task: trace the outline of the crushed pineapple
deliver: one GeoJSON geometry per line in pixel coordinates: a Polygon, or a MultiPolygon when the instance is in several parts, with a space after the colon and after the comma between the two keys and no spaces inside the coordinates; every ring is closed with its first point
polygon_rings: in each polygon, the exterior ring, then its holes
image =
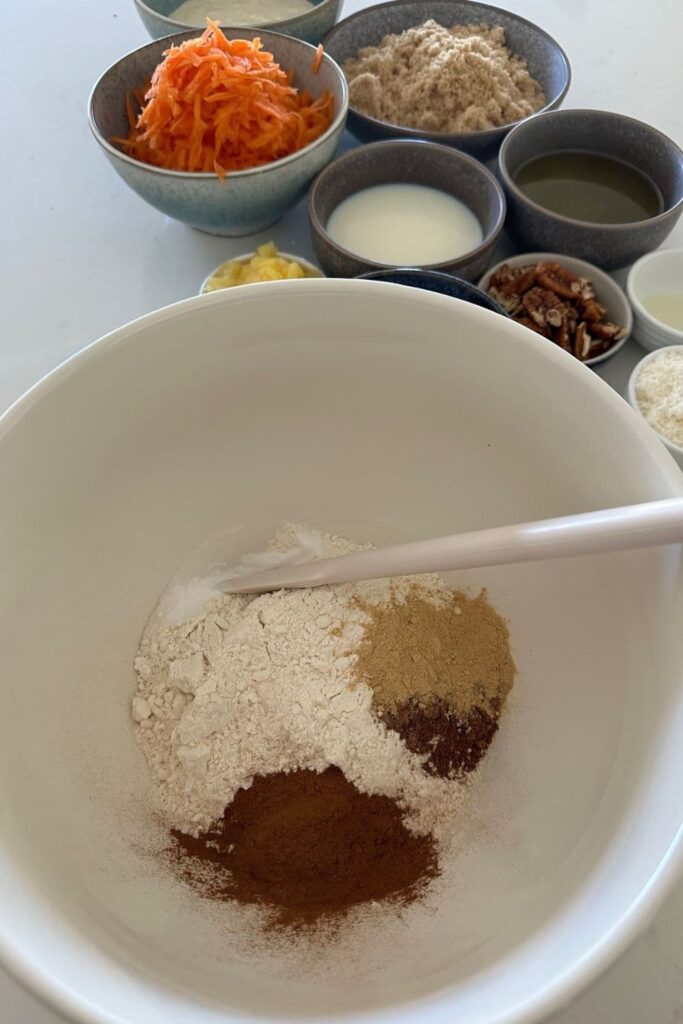
{"type": "Polygon", "coordinates": [[[259,247],[251,259],[244,261],[228,261],[222,264],[207,281],[202,289],[204,293],[239,285],[267,281],[307,278],[321,276],[320,272],[314,272],[296,261],[281,257],[273,241],[259,247]]]}

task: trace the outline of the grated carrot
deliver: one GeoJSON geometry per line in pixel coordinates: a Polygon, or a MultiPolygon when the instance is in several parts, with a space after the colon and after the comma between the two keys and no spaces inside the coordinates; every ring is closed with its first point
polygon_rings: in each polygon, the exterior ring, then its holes
{"type": "MultiPolygon", "coordinates": [[[[202,36],[169,48],[155,70],[139,114],[136,118],[131,99],[126,100],[131,132],[126,139],[115,139],[131,157],[172,171],[215,172],[221,179],[229,172],[261,166],[286,157],[314,141],[329,127],[333,114],[333,98],[329,90],[315,101],[307,91],[299,92],[292,84],[292,74],[283,70],[270,53],[262,49],[260,40],[227,40],[217,23],[207,19],[207,27],[202,36]]],[[[322,58],[322,46],[315,55],[319,65],[322,58]]]]}
{"type": "Polygon", "coordinates": [[[324,47],[322,43],[317,46],[316,50],[311,67],[312,73],[317,74],[320,68],[322,61],[324,53],[324,47]]]}

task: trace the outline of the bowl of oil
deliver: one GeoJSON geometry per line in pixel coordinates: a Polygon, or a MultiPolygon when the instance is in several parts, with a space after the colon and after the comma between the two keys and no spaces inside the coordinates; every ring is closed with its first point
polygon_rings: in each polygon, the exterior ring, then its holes
{"type": "Polygon", "coordinates": [[[633,311],[635,339],[645,348],[651,351],[669,345],[683,345],[683,249],[665,249],[643,257],[633,265],[627,277],[626,290],[633,311]]]}
{"type": "Polygon", "coordinates": [[[508,202],[508,226],[522,248],[546,249],[587,260],[607,270],[625,266],[659,246],[671,232],[683,211],[683,153],[677,144],[655,128],[629,117],[604,111],[579,109],[551,112],[534,117],[515,128],[504,141],[499,154],[499,172],[508,202]]]}

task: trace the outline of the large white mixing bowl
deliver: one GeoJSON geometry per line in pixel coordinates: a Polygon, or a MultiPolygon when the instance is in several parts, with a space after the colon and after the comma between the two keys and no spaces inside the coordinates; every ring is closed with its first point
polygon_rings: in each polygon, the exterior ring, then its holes
{"type": "Polygon", "coordinates": [[[0,672],[0,944],[4,963],[38,992],[79,1021],[125,1024],[226,1024],[237,1021],[346,1020],[392,1024],[508,1024],[535,1021],[564,1002],[620,951],[649,917],[676,874],[683,807],[683,713],[680,549],[652,550],[469,573],[456,582],[488,586],[494,603],[509,617],[519,680],[463,821],[457,875],[436,910],[412,913],[413,924],[350,960],[340,954],[320,973],[313,953],[292,977],[273,954],[259,959],[226,930],[218,908],[186,895],[145,853],[150,816],[146,768],[131,729],[132,660],[144,621],[174,570],[207,538],[232,527],[231,554],[261,545],[277,520],[296,519],[377,542],[421,537],[681,494],[681,477],[671,458],[624,401],[576,361],[500,316],[441,296],[382,283],[316,280],[262,285],[192,299],[139,320],[96,343],[39,384],[7,414],[0,426],[0,672]]]}

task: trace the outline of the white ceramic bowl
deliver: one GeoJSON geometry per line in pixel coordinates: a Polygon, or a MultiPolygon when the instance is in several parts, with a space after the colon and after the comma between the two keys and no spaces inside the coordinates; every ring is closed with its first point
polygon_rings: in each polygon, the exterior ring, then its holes
{"type": "MultiPolygon", "coordinates": [[[[229,262],[234,262],[245,263],[249,261],[256,255],[256,250],[251,250],[253,251],[228,258],[216,266],[204,280],[200,288],[199,294],[210,294],[216,290],[225,290],[223,289],[213,289],[208,292],[205,290],[209,282],[215,275],[222,266],[229,262]]],[[[285,252],[278,250],[277,256],[291,261],[295,261],[301,265],[312,277],[323,277],[324,275],[320,268],[308,260],[296,254],[285,252]]],[[[254,283],[267,283],[265,282],[251,282],[254,283]]],[[[232,288],[241,286],[233,285],[232,288]]]]}
{"type": "Polygon", "coordinates": [[[583,260],[554,253],[540,252],[520,254],[501,261],[487,271],[479,281],[479,287],[487,292],[491,277],[506,263],[512,267],[530,265],[543,261],[556,262],[577,275],[587,278],[593,282],[597,301],[606,307],[609,320],[624,327],[626,331],[623,337],[604,353],[591,359],[585,361],[585,365],[592,366],[605,362],[618,352],[627,341],[632,328],[633,320],[631,308],[624,292],[609,274],[592,264],[583,260]]]}
{"type": "Polygon", "coordinates": [[[629,272],[626,283],[626,290],[634,315],[633,334],[637,341],[645,348],[651,351],[672,344],[683,344],[683,331],[674,328],[655,318],[644,306],[642,300],[653,293],[660,291],[683,291],[683,249],[664,249],[650,253],[635,262],[629,272]]]}
{"type": "MultiPolygon", "coordinates": [[[[638,414],[646,422],[636,397],[636,383],[644,366],[661,355],[660,346],[638,362],[634,368],[629,379],[627,391],[628,399],[631,405],[638,414]]],[[[666,448],[672,455],[679,465],[683,469],[683,448],[675,443],[648,424],[648,425],[660,439],[666,448]]],[[[683,345],[672,346],[683,353],[683,345]]],[[[663,347],[668,348],[673,347],[668,345],[663,347]]]]}
{"type": "Polygon", "coordinates": [[[225,558],[262,544],[278,520],[298,519],[375,543],[414,538],[681,494],[682,476],[658,440],[617,394],[580,364],[499,315],[437,294],[376,281],[324,280],[267,284],[196,297],[137,320],[87,349],[34,388],[0,422],[0,542],[4,556],[0,597],[0,948],[3,962],[37,992],[79,1021],[94,1024],[227,1024],[300,1020],[364,1024],[529,1024],[562,1005],[620,952],[650,918],[681,866],[683,720],[680,549],[648,550],[454,575],[454,583],[488,587],[493,601],[508,618],[520,677],[458,833],[458,866],[434,908],[344,956],[344,946],[306,953],[291,976],[276,951],[257,958],[240,932],[230,932],[221,906],[192,898],[146,853],[152,815],[146,766],[134,740],[128,708],[135,683],[132,662],[142,626],[164,585],[199,543],[229,528],[225,558]]]}

